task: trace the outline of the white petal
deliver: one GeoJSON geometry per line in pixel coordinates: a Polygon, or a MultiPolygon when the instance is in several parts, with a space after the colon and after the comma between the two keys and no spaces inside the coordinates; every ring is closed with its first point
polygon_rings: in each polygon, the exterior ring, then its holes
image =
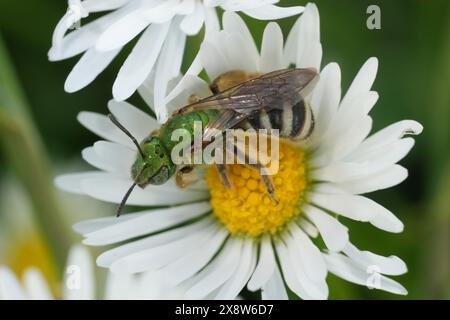
{"type": "Polygon", "coordinates": [[[91,257],[87,249],[82,246],[74,246],[70,251],[65,270],[63,290],[63,296],[65,300],[90,300],[94,299],[95,293],[95,286],[93,265],[91,257]]]}
{"type": "Polygon", "coordinates": [[[191,14],[185,16],[180,24],[180,27],[183,32],[190,36],[198,34],[205,20],[205,11],[202,5],[198,4],[196,4],[195,9],[195,11],[191,14]]]}
{"type": "Polygon", "coordinates": [[[177,225],[186,222],[211,210],[211,208],[208,202],[201,202],[172,208],[149,210],[140,212],[131,219],[126,219],[123,221],[119,218],[116,219],[116,223],[112,225],[93,232],[84,234],[85,238],[84,243],[90,245],[105,245],[114,243],[145,235],[177,225]]]}
{"type": "Polygon", "coordinates": [[[274,272],[269,280],[264,285],[261,292],[261,296],[262,300],[288,300],[289,298],[286,290],[285,285],[280,272],[278,266],[276,266],[274,272]]]}
{"type": "Polygon", "coordinates": [[[64,87],[66,92],[74,92],[79,90],[83,88],[95,80],[98,75],[107,67],[120,51],[120,48],[111,51],[101,52],[96,50],[93,48],[87,51],[78,62],[74,67],[67,78],[64,87]]]}
{"type": "Polygon", "coordinates": [[[102,267],[109,267],[116,261],[122,258],[141,251],[175,241],[200,231],[211,225],[212,221],[211,217],[201,219],[197,222],[183,226],[183,227],[173,229],[139,240],[131,242],[102,253],[97,259],[97,264],[102,267]]]}
{"type": "Polygon", "coordinates": [[[300,262],[307,277],[314,281],[319,283],[324,282],[327,272],[326,266],[321,254],[319,250],[305,234],[295,223],[291,223],[289,227],[290,235],[285,234],[286,242],[289,251],[293,250],[296,251],[300,259],[300,262]]]}
{"type": "Polygon", "coordinates": [[[348,229],[347,227],[341,224],[338,220],[319,209],[315,207],[309,206],[305,206],[303,209],[307,216],[315,225],[318,228],[322,238],[324,240],[325,244],[329,250],[334,251],[341,251],[345,246],[349,240],[348,229]]]}
{"type": "Polygon", "coordinates": [[[215,223],[195,233],[168,243],[136,252],[132,253],[117,260],[110,266],[112,272],[116,272],[137,273],[151,270],[152,271],[163,267],[175,261],[180,257],[196,249],[203,243],[209,239],[212,235],[218,231],[218,227],[215,223]]]}
{"type": "Polygon", "coordinates": [[[0,300],[23,300],[28,299],[24,290],[21,286],[18,280],[12,271],[8,268],[4,266],[0,266],[0,300]]]}
{"type": "Polygon", "coordinates": [[[304,259],[300,254],[300,252],[291,239],[286,244],[286,248],[288,252],[289,258],[293,269],[294,275],[302,286],[310,296],[314,299],[326,299],[328,295],[328,288],[325,279],[320,280],[316,279],[313,279],[309,276],[313,275],[308,271],[306,269],[306,265],[304,259]]]}
{"type": "Polygon", "coordinates": [[[113,115],[132,133],[139,142],[148,137],[150,133],[154,130],[158,129],[160,126],[153,117],[152,117],[145,112],[126,102],[118,102],[111,99],[108,104],[108,108],[113,115]]]}
{"type": "Polygon", "coordinates": [[[301,298],[306,300],[307,299],[314,299],[314,293],[307,291],[303,283],[301,283],[297,276],[295,269],[285,245],[281,241],[277,241],[275,244],[277,254],[278,254],[280,264],[283,274],[284,279],[288,287],[296,294],[301,298]]]}
{"type": "Polygon", "coordinates": [[[312,94],[311,105],[315,119],[315,127],[311,139],[316,140],[320,139],[328,128],[331,121],[336,114],[341,96],[341,72],[338,63],[331,63],[325,66],[320,75],[320,78],[312,94]]]}
{"type": "Polygon", "coordinates": [[[360,264],[364,270],[370,266],[376,266],[379,270],[380,273],[388,275],[399,275],[403,274],[407,272],[407,266],[401,259],[396,256],[392,256],[386,257],[379,255],[373,253],[368,251],[361,251],[349,242],[344,250],[343,250],[345,254],[355,262],[360,264]]]}
{"type": "Polygon", "coordinates": [[[369,221],[378,214],[386,209],[372,200],[362,196],[345,194],[330,194],[312,193],[310,199],[311,202],[320,207],[357,221],[369,221]]]}
{"type": "Polygon", "coordinates": [[[274,271],[276,267],[276,262],[271,242],[270,236],[265,235],[267,236],[263,236],[262,241],[260,246],[259,259],[257,266],[251,278],[248,283],[247,288],[251,291],[255,291],[261,288],[273,275],[274,271]]]}
{"type": "Polygon", "coordinates": [[[123,65],[120,70],[113,86],[113,95],[116,100],[124,100],[130,97],[144,81],[150,73],[155,64],[160,52],[169,29],[169,23],[163,24],[151,24],[142,35],[123,65]]]}
{"type": "MultiPolygon", "coordinates": [[[[78,233],[84,236],[86,234],[100,230],[113,225],[117,223],[118,217],[102,217],[104,218],[99,218],[81,221],[72,226],[73,230],[78,233]]],[[[132,214],[128,213],[128,214],[121,216],[120,219],[122,222],[128,219],[132,219],[139,215],[139,213],[134,213],[132,214]]]]}
{"type": "Polygon", "coordinates": [[[220,24],[218,16],[216,10],[212,8],[205,7],[205,39],[208,39],[213,36],[218,32],[220,31],[220,24]]]}
{"type": "Polygon", "coordinates": [[[376,227],[385,231],[391,232],[394,233],[399,233],[403,231],[404,230],[404,226],[400,219],[395,216],[392,212],[385,210],[387,211],[382,211],[376,216],[370,220],[370,223],[376,227]]]}
{"type": "MultiPolygon", "coordinates": [[[[179,87],[181,82],[186,82],[187,78],[197,78],[196,76],[190,75],[186,75],[182,76],[180,75],[170,80],[167,85],[167,92],[169,92],[165,99],[166,108],[169,115],[177,110],[181,107],[186,105],[189,101],[189,97],[196,91],[189,91],[189,89],[183,89],[182,87],[185,83],[181,84],[181,88],[177,89],[175,88],[179,87]],[[176,93],[175,90],[179,90],[176,93]]],[[[154,89],[155,77],[153,71],[140,87],[138,90],[141,96],[144,100],[150,107],[153,111],[154,101],[154,89]]],[[[205,85],[207,89],[209,87],[204,81],[200,79],[205,85]]]]}
{"type": "MultiPolygon", "coordinates": [[[[118,128],[104,115],[92,112],[80,112],[77,117],[78,121],[85,127],[92,132],[101,137],[107,140],[118,143],[122,145],[130,147],[134,150],[136,148],[130,138],[118,128]]],[[[130,131],[134,128],[129,128],[130,131]]]]}
{"type": "Polygon", "coordinates": [[[267,73],[276,70],[282,69],[283,65],[282,57],[283,53],[283,35],[281,29],[277,23],[272,22],[267,25],[264,31],[261,49],[260,67],[259,68],[261,73],[267,73]]]}
{"type": "Polygon", "coordinates": [[[203,1],[205,6],[208,7],[214,7],[218,6],[223,2],[227,0],[205,0],[203,1]]]}
{"type": "Polygon", "coordinates": [[[213,44],[208,41],[202,42],[201,48],[199,53],[202,65],[206,71],[210,79],[216,79],[220,75],[227,71],[231,70],[229,63],[227,59],[223,54],[223,53],[219,51],[215,48],[213,44]]]}
{"type": "Polygon", "coordinates": [[[419,123],[415,121],[411,120],[404,120],[392,124],[388,126],[367,138],[354,152],[354,155],[361,154],[365,154],[372,151],[374,149],[382,150],[382,148],[389,145],[397,140],[401,139],[406,135],[417,135],[421,133],[424,127],[419,123]]]}
{"type": "Polygon", "coordinates": [[[298,45],[296,64],[297,67],[313,67],[319,70],[321,61],[322,51],[320,43],[320,19],[317,7],[315,4],[309,3],[306,7],[304,13],[301,18],[299,29],[297,47],[298,45]]]}
{"type": "Polygon", "coordinates": [[[306,234],[312,238],[317,238],[317,237],[319,234],[319,232],[317,228],[311,223],[307,220],[306,219],[302,219],[299,221],[299,225],[306,234]]]}
{"type": "Polygon", "coordinates": [[[178,15],[189,15],[195,12],[196,7],[203,7],[197,3],[196,0],[184,0],[186,1],[182,1],[174,6],[173,9],[176,13],[178,15]]]}
{"type": "Polygon", "coordinates": [[[128,5],[118,10],[105,15],[85,25],[78,29],[71,32],[51,48],[48,54],[49,56],[49,60],[54,61],[66,59],[79,54],[93,47],[99,36],[113,23],[132,10],[132,5],[128,5]]]}
{"type": "Polygon", "coordinates": [[[203,268],[213,257],[213,256],[219,252],[222,245],[229,233],[225,228],[220,228],[218,232],[211,238],[200,246],[195,250],[185,255],[176,261],[166,266],[159,271],[167,278],[171,285],[175,286],[193,276],[203,268]]]}
{"type": "Polygon", "coordinates": [[[360,178],[363,178],[372,174],[377,171],[377,163],[358,163],[342,162],[338,161],[331,164],[327,166],[316,169],[313,169],[311,173],[314,180],[320,181],[339,182],[343,182],[360,178]]]}
{"type": "Polygon", "coordinates": [[[364,142],[353,151],[350,155],[345,158],[345,161],[354,162],[359,162],[375,164],[377,168],[378,167],[385,167],[396,163],[405,157],[413,147],[415,142],[413,138],[408,137],[403,139],[397,140],[389,144],[381,144],[375,145],[371,148],[367,150],[364,146],[365,151],[361,152],[359,149],[363,146],[364,142]]]}
{"type": "Polygon", "coordinates": [[[214,260],[204,269],[203,269],[199,275],[199,280],[186,292],[186,296],[192,299],[201,299],[227,281],[234,273],[240,261],[241,253],[241,249],[244,242],[240,239],[232,238],[227,241],[224,248],[214,260]]]}
{"type": "Polygon", "coordinates": [[[176,6],[180,4],[178,0],[167,0],[160,2],[159,0],[158,5],[148,10],[142,11],[143,16],[150,22],[155,23],[164,23],[174,18],[177,13],[176,10],[176,6]]]}
{"type": "Polygon", "coordinates": [[[61,175],[55,178],[55,183],[57,187],[67,192],[78,194],[85,194],[81,188],[81,181],[87,178],[94,177],[102,177],[104,173],[97,171],[92,171],[90,172],[84,172],[80,173],[70,174],[61,175]]]}
{"type": "Polygon", "coordinates": [[[283,59],[284,65],[288,66],[291,64],[295,64],[297,60],[298,42],[300,27],[302,23],[302,17],[298,18],[293,26],[290,31],[286,40],[283,55],[283,59]]]}
{"type": "Polygon", "coordinates": [[[108,271],[105,288],[104,299],[107,300],[116,300],[127,299],[131,297],[134,292],[135,288],[134,287],[135,276],[130,274],[122,274],[124,273],[115,274],[108,271]]]}
{"type": "Polygon", "coordinates": [[[301,13],[304,11],[304,7],[300,6],[290,7],[280,7],[268,4],[270,5],[267,5],[252,9],[243,10],[243,13],[253,18],[261,20],[275,20],[296,15],[301,13]]]}
{"type": "Polygon", "coordinates": [[[256,259],[256,254],[254,240],[250,238],[245,239],[242,247],[241,256],[239,260],[239,264],[236,269],[233,276],[222,286],[215,297],[215,299],[221,300],[230,299],[235,299],[241,291],[245,286],[254,268],[254,262],[256,259]]]}
{"type": "MultiPolygon", "coordinates": [[[[181,95],[185,95],[190,92],[189,85],[192,78],[196,78],[205,83],[204,90],[205,92],[208,91],[208,94],[203,94],[202,91],[198,94],[205,97],[211,94],[209,91],[208,86],[204,81],[196,76],[203,68],[201,64],[201,50],[200,50],[191,65],[182,78],[178,81],[174,87],[169,90],[169,94],[167,95],[165,100],[167,104],[171,104],[172,100],[181,95]]],[[[191,92],[196,92],[195,90],[191,92]]],[[[153,93],[153,88],[152,91],[153,93]]]]}
{"type": "Polygon", "coordinates": [[[24,274],[24,285],[31,300],[52,300],[53,297],[43,275],[37,268],[31,268],[26,270],[24,274]]]}
{"type": "Polygon", "coordinates": [[[242,40],[243,46],[241,49],[243,54],[250,60],[254,61],[255,69],[248,65],[247,70],[256,70],[256,64],[259,59],[259,55],[258,50],[251,34],[248,28],[245,23],[239,15],[233,12],[228,11],[223,14],[223,29],[228,33],[240,36],[242,40]]]}
{"type": "Polygon", "coordinates": [[[223,32],[218,35],[222,44],[221,49],[225,54],[227,59],[228,63],[229,70],[241,70],[254,71],[258,69],[259,56],[254,56],[248,53],[251,52],[244,49],[248,46],[246,40],[241,35],[227,32],[223,32]]]}
{"type": "Polygon", "coordinates": [[[393,165],[384,170],[361,179],[343,182],[335,184],[340,188],[352,194],[361,194],[373,192],[379,190],[386,189],[399,184],[405,180],[408,175],[408,171],[403,167],[399,165],[393,165]]]}
{"type": "Polygon", "coordinates": [[[322,57],[323,52],[322,47],[320,43],[316,43],[309,45],[309,46],[303,53],[296,67],[301,68],[313,68],[317,70],[320,70],[320,68],[322,57]]]}
{"type": "Polygon", "coordinates": [[[211,95],[211,92],[208,85],[205,81],[198,77],[193,75],[188,75],[179,81],[183,82],[181,90],[175,97],[171,95],[177,92],[173,91],[166,97],[167,103],[170,103],[176,110],[181,107],[186,105],[190,96],[193,94],[200,98],[204,98],[211,95]]]}
{"type": "Polygon", "coordinates": [[[52,47],[49,52],[49,60],[56,60],[61,55],[63,50],[62,46],[65,34],[71,27],[73,25],[77,23],[84,17],[88,14],[79,4],[77,6],[82,8],[79,9],[79,13],[77,16],[72,10],[68,10],[59,21],[56,26],[53,33],[52,38],[52,47]]]}
{"type": "Polygon", "coordinates": [[[119,144],[105,141],[97,141],[93,147],[85,148],[82,153],[83,159],[93,166],[101,170],[119,174],[129,178],[129,171],[136,157],[136,152],[127,147],[123,146],[119,144]]]}
{"type": "Polygon", "coordinates": [[[346,94],[342,100],[341,106],[345,108],[346,104],[348,103],[356,97],[366,92],[369,92],[376,77],[378,66],[378,62],[377,58],[373,57],[368,59],[358,72],[346,94]]]}
{"type": "Polygon", "coordinates": [[[369,113],[378,100],[379,96],[377,92],[373,91],[365,91],[355,95],[348,99],[347,99],[346,103],[341,103],[336,119],[336,121],[340,121],[340,124],[345,127],[345,126],[352,125],[357,121],[361,119],[369,113]]]}
{"type": "Polygon", "coordinates": [[[333,118],[325,135],[318,151],[315,157],[319,163],[322,162],[328,163],[332,161],[340,160],[357,148],[370,131],[370,120],[367,114],[379,98],[376,92],[369,91],[360,94],[349,101],[346,105],[341,104],[336,114],[333,118]],[[365,126],[360,126],[362,122],[365,126]]]}
{"type": "Polygon", "coordinates": [[[321,207],[354,220],[369,222],[375,226],[386,231],[393,232],[401,232],[403,229],[403,223],[387,209],[375,202],[367,198],[358,195],[340,194],[322,193],[317,192],[311,195],[311,201],[315,204],[321,207]]]}
{"type": "Polygon", "coordinates": [[[221,6],[225,11],[240,11],[248,9],[252,9],[267,5],[268,4],[272,4],[278,2],[278,0],[248,0],[244,1],[234,0],[223,0],[221,6]]]}
{"type": "MultiPolygon", "coordinates": [[[[160,186],[152,185],[148,185],[145,189],[135,188],[126,204],[133,205],[145,206],[154,205],[172,205],[195,201],[204,200],[208,198],[207,192],[197,191],[190,191],[176,187],[172,178],[171,183],[167,182],[166,184],[160,186]]],[[[86,194],[92,197],[103,201],[115,203],[120,203],[124,195],[132,184],[132,179],[105,173],[102,177],[92,178],[85,179],[81,181],[81,190],[86,194]]]]}
{"type": "Polygon", "coordinates": [[[339,161],[318,169],[312,170],[311,175],[316,180],[320,181],[343,182],[362,179],[384,171],[399,161],[410,151],[414,144],[414,140],[411,138],[404,138],[386,146],[383,150],[379,150],[366,154],[357,153],[357,157],[353,156],[350,162],[339,161]]]}
{"type": "Polygon", "coordinates": [[[96,12],[114,10],[120,8],[132,0],[85,0],[82,2],[83,8],[84,8],[90,12],[96,12]]]}
{"type": "Polygon", "coordinates": [[[406,289],[401,285],[391,279],[376,273],[376,269],[371,269],[363,270],[358,267],[348,258],[340,254],[332,253],[334,254],[324,255],[329,271],[341,278],[342,278],[350,282],[365,286],[369,286],[396,294],[406,295],[407,293],[406,289]]]}
{"type": "MultiPolygon", "coordinates": [[[[175,45],[173,50],[176,54],[173,57],[173,58],[169,74],[170,78],[169,77],[169,82],[175,78],[179,77],[181,73],[181,69],[183,61],[184,56],[184,52],[187,39],[187,35],[181,32],[179,32],[175,41],[174,40],[175,45]]],[[[165,90],[171,90],[171,89],[168,84],[168,86],[165,90]]],[[[173,26],[176,27],[176,25],[173,26]]]]}
{"type": "Polygon", "coordinates": [[[169,82],[173,77],[178,76],[181,64],[186,39],[186,35],[179,29],[177,24],[173,23],[166,41],[161,52],[156,68],[155,74],[154,91],[154,107],[156,116],[159,122],[164,123],[168,117],[168,111],[166,107],[165,100],[169,82]]]}
{"type": "Polygon", "coordinates": [[[119,18],[114,20],[112,24],[108,26],[104,32],[100,36],[96,42],[96,49],[100,51],[107,51],[114,50],[123,46],[129,42],[148,26],[150,23],[148,19],[144,16],[144,12],[155,5],[155,1],[151,1],[147,4],[142,4],[142,2],[137,2],[131,3],[130,9],[123,15],[119,18]]]}
{"type": "Polygon", "coordinates": [[[368,116],[364,116],[361,120],[349,127],[348,125],[345,129],[341,124],[341,128],[337,129],[338,132],[330,130],[327,133],[327,140],[320,145],[318,151],[313,156],[312,162],[318,167],[324,166],[334,161],[340,160],[353,151],[367,136],[370,132],[372,127],[372,119],[368,116]]]}

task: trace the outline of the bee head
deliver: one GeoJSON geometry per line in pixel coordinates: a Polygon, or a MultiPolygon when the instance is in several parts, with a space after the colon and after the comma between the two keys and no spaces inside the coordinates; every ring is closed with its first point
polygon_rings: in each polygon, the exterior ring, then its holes
{"type": "Polygon", "coordinates": [[[110,120],[123,132],[132,140],[138,151],[137,157],[131,169],[133,183],[124,196],[117,210],[117,215],[119,217],[129,197],[136,186],[143,188],[150,184],[157,185],[165,183],[176,171],[176,166],[172,161],[170,157],[170,152],[167,150],[159,137],[153,136],[148,137],[139,144],[134,136],[111,114],[109,114],[110,120]]]}
{"type": "Polygon", "coordinates": [[[162,143],[160,138],[155,136],[146,138],[141,144],[139,149],[143,152],[139,152],[131,170],[133,179],[139,187],[144,188],[149,184],[158,185],[165,183],[175,173],[176,167],[172,161],[169,153],[162,143]]]}

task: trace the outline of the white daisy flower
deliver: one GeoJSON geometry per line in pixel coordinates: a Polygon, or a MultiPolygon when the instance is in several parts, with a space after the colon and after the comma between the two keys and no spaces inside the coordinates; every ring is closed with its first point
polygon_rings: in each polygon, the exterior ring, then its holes
{"type": "MultiPolygon", "coordinates": [[[[136,44],[124,63],[118,74],[113,87],[113,95],[116,100],[124,100],[131,96],[149,75],[155,69],[157,89],[161,94],[156,96],[154,102],[157,110],[164,109],[167,81],[179,75],[187,36],[198,34],[204,24],[207,37],[219,28],[216,10],[217,6],[227,11],[239,11],[256,19],[267,20],[278,19],[299,14],[304,10],[303,6],[287,7],[279,7],[275,5],[279,0],[249,0],[245,1],[225,0],[68,0],[69,8],[56,27],[53,36],[52,47],[49,52],[49,59],[53,61],[62,60],[84,53],[67,78],[64,89],[70,93],[79,90],[91,83],[113,60],[125,45],[141,34],[136,44]],[[110,11],[97,19],[65,35],[67,31],[91,13],[101,12],[110,11]]],[[[197,57],[189,69],[187,74],[197,74],[202,70],[197,57]]],[[[161,120],[165,120],[163,112],[161,120]]]]}
{"type": "MultiPolygon", "coordinates": [[[[157,206],[122,216],[85,221],[75,225],[75,230],[85,236],[84,243],[90,245],[107,245],[129,241],[98,256],[97,264],[116,272],[135,273],[154,269],[174,285],[182,289],[188,298],[235,298],[245,286],[252,291],[262,289],[262,298],[285,300],[288,296],[286,287],[303,299],[324,299],[328,297],[327,274],[331,272],[348,281],[398,294],[407,294],[404,287],[387,277],[407,272],[406,264],[396,256],[386,257],[358,249],[350,242],[348,229],[341,220],[349,219],[369,223],[387,232],[401,232],[404,224],[388,210],[362,194],[399,185],[407,176],[407,170],[396,163],[410,151],[415,141],[405,134],[419,134],[423,127],[412,119],[397,122],[369,136],[373,120],[368,114],[379,96],[371,88],[376,76],[378,61],[371,57],[362,67],[342,99],[339,66],[335,63],[327,64],[320,73],[320,79],[312,93],[306,99],[312,107],[317,125],[307,145],[280,144],[280,171],[272,177],[278,201],[276,205],[269,197],[257,172],[240,165],[232,165],[230,171],[231,191],[224,187],[215,168],[208,169],[203,183],[180,190],[172,180],[163,185],[135,189],[127,204],[138,206],[157,206]],[[325,245],[317,245],[314,239],[320,237],[325,245]]],[[[201,61],[210,79],[231,70],[242,70],[252,73],[263,73],[291,66],[320,68],[322,50],[320,41],[319,16],[316,6],[310,3],[284,43],[280,26],[271,22],[265,30],[260,54],[243,20],[236,13],[226,12],[223,19],[223,31],[204,43],[200,53],[201,61]]],[[[132,142],[103,115],[83,112],[78,118],[83,125],[104,139],[83,151],[84,160],[100,170],[58,177],[57,184],[64,189],[118,204],[131,184],[130,169],[137,152],[132,142]]],[[[111,102],[108,109],[137,138],[142,140],[159,125],[154,119],[127,103],[111,102]]],[[[195,76],[186,77],[179,94],[170,101],[170,107],[174,109],[183,105],[190,94],[211,95],[207,83],[195,76]]],[[[148,99],[153,94],[144,86],[141,91],[148,99]]]]}
{"type": "MultiPolygon", "coordinates": [[[[177,292],[167,286],[158,279],[154,273],[149,272],[138,275],[120,274],[115,274],[109,273],[105,285],[103,298],[111,300],[123,299],[164,299],[169,298],[174,299],[183,297],[177,292]]],[[[94,266],[92,258],[87,250],[81,246],[74,246],[69,253],[65,273],[58,296],[64,300],[90,300],[95,299],[96,286],[94,272],[94,266]]],[[[17,277],[7,266],[0,266],[0,300],[52,300],[56,298],[40,270],[33,267],[29,268],[24,272],[22,282],[17,277]]]]}

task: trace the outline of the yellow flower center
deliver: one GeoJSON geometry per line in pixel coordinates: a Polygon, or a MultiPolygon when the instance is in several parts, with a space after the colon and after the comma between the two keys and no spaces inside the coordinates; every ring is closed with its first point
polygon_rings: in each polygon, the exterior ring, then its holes
{"type": "Polygon", "coordinates": [[[281,230],[285,224],[300,213],[300,207],[307,184],[304,152],[286,143],[280,143],[279,158],[279,171],[270,177],[275,189],[275,197],[278,203],[274,202],[267,192],[258,170],[249,169],[247,166],[235,164],[227,166],[231,189],[227,189],[223,184],[215,165],[209,168],[206,176],[206,180],[210,189],[212,207],[215,215],[226,227],[231,234],[243,234],[257,237],[266,232],[274,234],[281,230]]]}
{"type": "Polygon", "coordinates": [[[14,244],[7,248],[6,263],[20,279],[23,276],[25,271],[29,268],[33,267],[42,272],[53,293],[59,294],[58,288],[59,288],[58,272],[55,268],[54,262],[48,248],[39,234],[33,232],[25,233],[22,237],[18,238],[10,243],[14,244]]]}

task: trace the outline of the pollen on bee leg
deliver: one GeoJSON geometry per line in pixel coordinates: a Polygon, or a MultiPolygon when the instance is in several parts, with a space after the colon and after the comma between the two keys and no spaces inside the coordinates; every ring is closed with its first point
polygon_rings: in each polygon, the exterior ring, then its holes
{"type": "Polygon", "coordinates": [[[199,180],[198,174],[197,173],[194,168],[194,166],[186,166],[177,171],[175,179],[177,186],[181,188],[185,188],[193,184],[199,180]]]}
{"type": "Polygon", "coordinates": [[[199,95],[193,94],[189,96],[188,100],[188,104],[192,104],[197,102],[201,100],[202,99],[198,96],[199,95]]]}
{"type": "Polygon", "coordinates": [[[250,168],[245,165],[237,164],[228,165],[228,177],[232,186],[228,190],[223,184],[218,171],[214,165],[207,170],[206,180],[210,190],[212,207],[215,215],[232,234],[240,234],[258,237],[267,232],[274,234],[283,229],[286,224],[300,214],[300,210],[307,184],[304,152],[296,147],[286,143],[280,143],[279,169],[277,173],[268,177],[272,181],[277,202],[273,201],[267,189],[259,170],[250,168]]]}

